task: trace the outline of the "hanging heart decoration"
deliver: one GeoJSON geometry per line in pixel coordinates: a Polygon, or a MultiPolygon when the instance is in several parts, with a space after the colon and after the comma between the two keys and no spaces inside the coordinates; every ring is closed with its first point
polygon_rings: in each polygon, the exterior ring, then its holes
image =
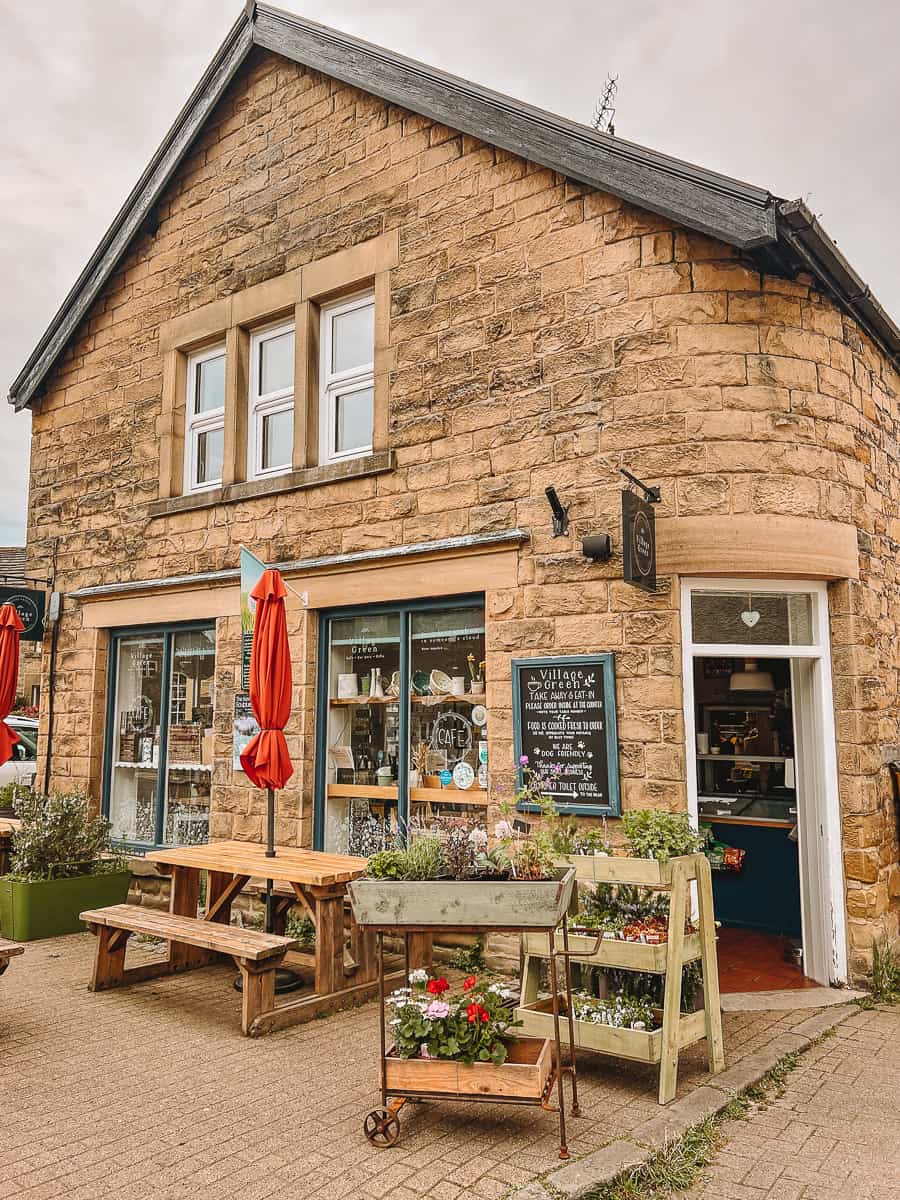
{"type": "Polygon", "coordinates": [[[746,610],[741,613],[741,618],[745,625],[750,629],[754,628],[760,619],[760,613],[755,610],[746,610]]]}

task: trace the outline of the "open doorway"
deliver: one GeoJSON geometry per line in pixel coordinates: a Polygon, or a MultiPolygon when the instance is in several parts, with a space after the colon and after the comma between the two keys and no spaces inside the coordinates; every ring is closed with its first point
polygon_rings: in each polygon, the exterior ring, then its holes
{"type": "Polygon", "coordinates": [[[719,935],[720,983],[725,991],[752,991],[802,987],[809,982],[802,969],[802,919],[799,850],[797,770],[794,727],[794,699],[790,660],[700,656],[693,660],[698,808],[700,827],[710,834],[716,919],[722,923],[719,935]]]}
{"type": "Polygon", "coordinates": [[[715,907],[719,930],[720,979],[723,992],[771,991],[845,981],[846,966],[838,809],[825,587],[754,581],[744,584],[698,581],[683,585],[684,672],[689,804],[696,821],[711,833],[715,907]]]}

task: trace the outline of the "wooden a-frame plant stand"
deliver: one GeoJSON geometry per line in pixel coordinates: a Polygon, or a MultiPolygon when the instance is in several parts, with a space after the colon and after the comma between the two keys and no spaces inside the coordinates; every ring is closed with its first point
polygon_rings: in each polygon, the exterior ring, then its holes
{"type": "MultiPolygon", "coordinates": [[[[664,863],[648,859],[574,855],[565,861],[576,868],[576,879],[588,882],[636,885],[670,893],[668,940],[659,946],[581,934],[569,934],[569,950],[573,960],[588,966],[660,974],[666,976],[660,1028],[653,1031],[626,1029],[577,1020],[573,1021],[576,1048],[659,1065],[659,1104],[666,1104],[675,1097],[680,1050],[706,1037],[709,1069],[713,1073],[721,1072],[725,1065],[718,978],[711,872],[707,858],[701,854],[676,857],[664,863]],[[696,1013],[681,1014],[682,966],[698,959],[702,964],[704,1008],[696,1013]],[[684,924],[690,910],[690,883],[697,883],[699,918],[697,932],[685,935],[684,924]]],[[[522,1022],[521,1033],[533,1036],[548,1036],[553,1020],[546,1000],[539,997],[541,962],[549,958],[546,936],[524,935],[520,1007],[516,1015],[522,1022]]]]}

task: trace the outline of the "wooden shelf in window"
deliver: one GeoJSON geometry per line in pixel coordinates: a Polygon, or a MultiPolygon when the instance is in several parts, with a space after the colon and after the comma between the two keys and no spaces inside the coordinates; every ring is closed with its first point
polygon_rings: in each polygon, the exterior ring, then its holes
{"type": "MultiPolygon", "coordinates": [[[[468,694],[462,695],[422,696],[413,694],[410,698],[413,704],[427,704],[435,706],[442,703],[468,703],[473,705],[484,704],[485,696],[468,694]]],[[[354,698],[329,698],[329,706],[336,707],[382,705],[397,705],[401,702],[399,697],[389,697],[377,698],[362,696],[354,698]]]]}
{"type": "Polygon", "coordinates": [[[705,761],[750,762],[773,763],[783,763],[787,760],[782,756],[770,756],[747,754],[742,755],[708,754],[697,754],[698,761],[705,761]]]}
{"type": "MultiPolygon", "coordinates": [[[[409,789],[410,800],[414,803],[433,803],[470,804],[485,807],[488,803],[488,795],[486,791],[477,789],[463,790],[452,788],[420,788],[409,789]]],[[[328,798],[366,798],[374,800],[397,800],[399,795],[398,787],[394,785],[329,784],[327,788],[328,798]]]]}

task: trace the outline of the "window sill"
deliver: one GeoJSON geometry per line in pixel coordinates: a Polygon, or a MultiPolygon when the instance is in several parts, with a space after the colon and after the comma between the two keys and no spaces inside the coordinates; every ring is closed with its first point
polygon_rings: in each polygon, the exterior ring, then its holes
{"type": "Polygon", "coordinates": [[[289,472],[265,479],[237,483],[207,491],[157,500],[148,505],[150,518],[166,516],[295,491],[336,482],[384,473],[391,470],[394,464],[392,450],[376,452],[359,458],[289,472]]]}

